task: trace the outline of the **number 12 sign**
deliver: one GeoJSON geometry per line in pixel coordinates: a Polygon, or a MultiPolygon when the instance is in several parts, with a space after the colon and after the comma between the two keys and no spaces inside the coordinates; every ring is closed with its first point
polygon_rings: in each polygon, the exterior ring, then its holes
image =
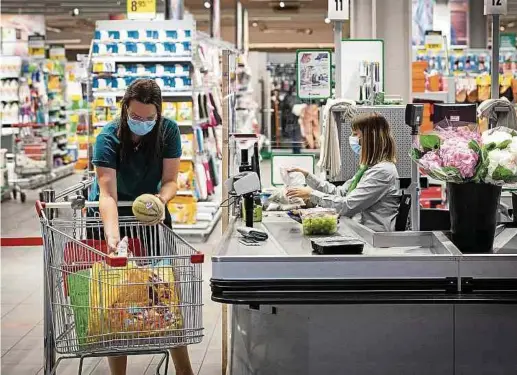
{"type": "Polygon", "coordinates": [[[485,10],[484,14],[487,15],[506,15],[507,13],[507,0],[485,0],[485,10]]]}
{"type": "Polygon", "coordinates": [[[349,19],[349,0],[328,0],[328,13],[327,17],[333,21],[343,21],[349,19]]]}

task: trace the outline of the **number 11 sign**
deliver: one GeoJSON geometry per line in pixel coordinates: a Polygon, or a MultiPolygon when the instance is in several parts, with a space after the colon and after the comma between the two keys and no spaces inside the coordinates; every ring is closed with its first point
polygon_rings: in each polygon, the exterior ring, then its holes
{"type": "Polygon", "coordinates": [[[349,0],[328,0],[328,13],[327,17],[332,21],[343,21],[349,19],[349,0]]]}

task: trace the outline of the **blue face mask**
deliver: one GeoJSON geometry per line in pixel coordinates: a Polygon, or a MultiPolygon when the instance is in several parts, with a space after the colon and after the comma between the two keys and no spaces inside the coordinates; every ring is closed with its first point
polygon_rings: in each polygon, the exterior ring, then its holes
{"type": "Polygon", "coordinates": [[[130,129],[134,134],[139,136],[143,136],[151,132],[156,124],[156,120],[142,121],[134,119],[128,116],[127,122],[130,129]]]}
{"type": "Polygon", "coordinates": [[[361,144],[360,146],[359,138],[356,136],[350,136],[349,139],[349,143],[352,150],[355,154],[360,155],[361,151],[361,144]]]}

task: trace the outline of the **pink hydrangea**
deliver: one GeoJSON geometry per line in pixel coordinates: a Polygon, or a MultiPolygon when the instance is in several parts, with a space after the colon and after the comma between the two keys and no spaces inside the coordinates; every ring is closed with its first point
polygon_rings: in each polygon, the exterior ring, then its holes
{"type": "Polygon", "coordinates": [[[438,153],[434,151],[430,151],[425,154],[419,159],[419,163],[424,169],[428,171],[432,171],[439,168],[443,166],[442,161],[438,153]]]}
{"type": "Polygon", "coordinates": [[[481,144],[481,134],[476,131],[471,131],[468,127],[464,127],[440,129],[439,128],[437,132],[442,141],[451,140],[460,141],[464,141],[468,144],[472,140],[474,140],[481,144]]]}
{"type": "Polygon", "coordinates": [[[444,167],[454,167],[458,169],[462,178],[470,178],[474,176],[475,171],[478,160],[478,154],[468,147],[468,142],[472,139],[448,138],[442,144],[440,150],[440,157],[444,167]]]}

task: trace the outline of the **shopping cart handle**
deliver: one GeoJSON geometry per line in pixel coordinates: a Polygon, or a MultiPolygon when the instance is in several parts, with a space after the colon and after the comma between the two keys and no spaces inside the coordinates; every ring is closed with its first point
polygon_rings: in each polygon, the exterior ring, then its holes
{"type": "Polygon", "coordinates": [[[43,210],[45,207],[45,202],[41,202],[40,200],[37,200],[35,204],[36,212],[41,219],[43,210]]]}
{"type": "Polygon", "coordinates": [[[127,265],[128,261],[128,257],[116,256],[107,256],[106,258],[106,262],[109,266],[114,267],[124,267],[127,265]]]}

